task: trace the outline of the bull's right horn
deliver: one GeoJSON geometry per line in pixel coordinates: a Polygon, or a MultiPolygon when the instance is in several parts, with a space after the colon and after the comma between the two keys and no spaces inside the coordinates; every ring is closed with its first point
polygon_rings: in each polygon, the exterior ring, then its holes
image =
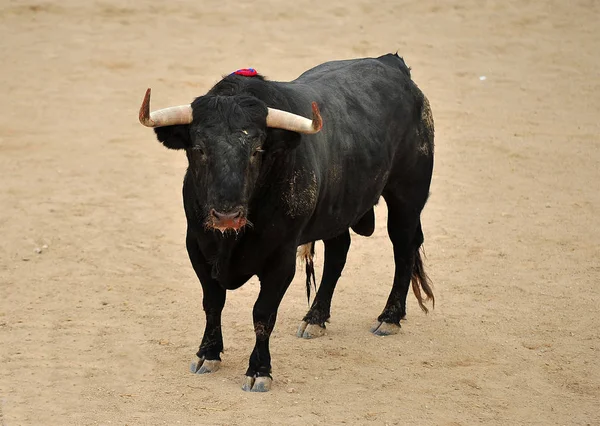
{"type": "Polygon", "coordinates": [[[284,129],[305,134],[313,134],[317,133],[322,129],[323,121],[318,107],[316,102],[312,102],[312,119],[305,118],[305,117],[281,110],[272,108],[268,108],[268,113],[266,121],[268,127],[284,129]]]}
{"type": "Polygon", "coordinates": [[[192,121],[192,110],[191,105],[182,105],[158,110],[151,113],[149,112],[150,106],[150,101],[151,89],[148,88],[139,111],[139,120],[142,125],[149,127],[159,127],[182,124],[190,124],[192,121]]]}

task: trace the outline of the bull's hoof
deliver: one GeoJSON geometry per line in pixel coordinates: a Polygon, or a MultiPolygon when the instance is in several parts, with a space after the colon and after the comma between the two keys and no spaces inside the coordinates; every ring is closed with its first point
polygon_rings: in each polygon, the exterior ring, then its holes
{"type": "Polygon", "coordinates": [[[272,378],[267,376],[256,377],[245,376],[244,382],[242,386],[242,391],[253,392],[266,392],[270,391],[272,384],[272,378]]]}
{"type": "Polygon", "coordinates": [[[320,337],[326,334],[326,328],[318,324],[310,324],[304,321],[302,321],[296,333],[297,337],[306,339],[310,339],[320,337]]]}
{"type": "Polygon", "coordinates": [[[371,331],[374,335],[383,336],[391,335],[399,333],[401,326],[398,324],[389,323],[385,322],[381,322],[377,321],[371,328],[370,332],[371,331]]]}
{"type": "Polygon", "coordinates": [[[220,369],[221,361],[219,360],[206,360],[204,357],[199,359],[197,363],[190,363],[190,371],[195,374],[202,374],[215,372],[220,369]]]}

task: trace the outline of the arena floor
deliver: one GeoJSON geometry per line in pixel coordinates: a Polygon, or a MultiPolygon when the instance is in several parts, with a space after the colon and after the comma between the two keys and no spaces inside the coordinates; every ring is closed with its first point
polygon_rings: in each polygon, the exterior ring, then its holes
{"type": "Polygon", "coordinates": [[[600,424],[600,71],[600,3],[594,0],[485,2],[473,0],[274,2],[66,0],[62,2],[4,0],[0,12],[0,425],[180,424],[203,425],[411,424],[424,425],[600,424]],[[165,150],[137,120],[137,111],[146,87],[152,87],[154,108],[189,102],[232,70],[253,66],[272,80],[291,80],[310,67],[328,60],[377,55],[398,51],[412,68],[413,78],[431,101],[436,127],[436,162],[431,196],[423,217],[427,270],[435,285],[437,306],[428,316],[421,313],[414,297],[409,295],[408,317],[399,335],[382,338],[371,335],[368,329],[383,307],[391,286],[393,261],[385,227],[385,203],[377,208],[377,230],[372,238],[355,237],[334,301],[327,336],[311,341],[295,338],[295,329],[307,309],[303,276],[299,273],[284,299],[271,343],[274,383],[270,394],[245,394],[240,388],[254,339],[250,310],[259,288],[256,279],[229,295],[224,314],[225,351],[220,372],[200,377],[188,373],[204,324],[200,288],[187,259],[184,242],[185,225],[180,190],[186,163],[184,154],[165,150]]]}

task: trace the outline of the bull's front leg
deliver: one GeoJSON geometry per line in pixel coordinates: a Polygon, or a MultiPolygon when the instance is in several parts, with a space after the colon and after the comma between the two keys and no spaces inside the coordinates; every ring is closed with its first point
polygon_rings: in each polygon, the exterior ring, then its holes
{"type": "Polygon", "coordinates": [[[193,373],[200,374],[208,373],[217,371],[220,367],[221,361],[220,355],[223,350],[223,340],[221,328],[221,316],[226,297],[226,290],[221,287],[216,280],[211,277],[210,270],[211,266],[206,261],[200,250],[196,237],[188,231],[186,242],[189,257],[193,267],[201,283],[203,291],[203,306],[206,318],[206,322],[204,334],[199,349],[197,353],[198,361],[191,364],[190,368],[193,373]]]}
{"type": "Polygon", "coordinates": [[[269,259],[263,272],[258,274],[261,285],[259,295],[253,310],[253,318],[256,340],[254,349],[250,357],[249,364],[244,383],[242,387],[243,391],[262,392],[269,391],[272,383],[271,368],[271,358],[269,348],[269,339],[275,325],[278,308],[283,297],[295,274],[296,245],[280,251],[269,259]]]}

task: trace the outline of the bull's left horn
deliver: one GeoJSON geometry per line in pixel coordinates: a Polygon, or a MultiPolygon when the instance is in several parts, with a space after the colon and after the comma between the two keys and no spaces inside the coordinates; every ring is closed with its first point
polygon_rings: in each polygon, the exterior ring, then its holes
{"type": "Polygon", "coordinates": [[[315,101],[312,104],[312,110],[313,116],[312,120],[292,113],[272,108],[268,108],[267,123],[267,127],[278,128],[305,134],[313,134],[317,133],[321,130],[323,123],[318,106],[315,101]]]}
{"type": "Polygon", "coordinates": [[[150,101],[151,89],[148,88],[139,111],[139,120],[142,125],[149,127],[159,127],[182,124],[190,124],[192,121],[192,109],[190,105],[186,105],[176,106],[158,110],[151,113],[149,112],[150,106],[150,101]]]}

